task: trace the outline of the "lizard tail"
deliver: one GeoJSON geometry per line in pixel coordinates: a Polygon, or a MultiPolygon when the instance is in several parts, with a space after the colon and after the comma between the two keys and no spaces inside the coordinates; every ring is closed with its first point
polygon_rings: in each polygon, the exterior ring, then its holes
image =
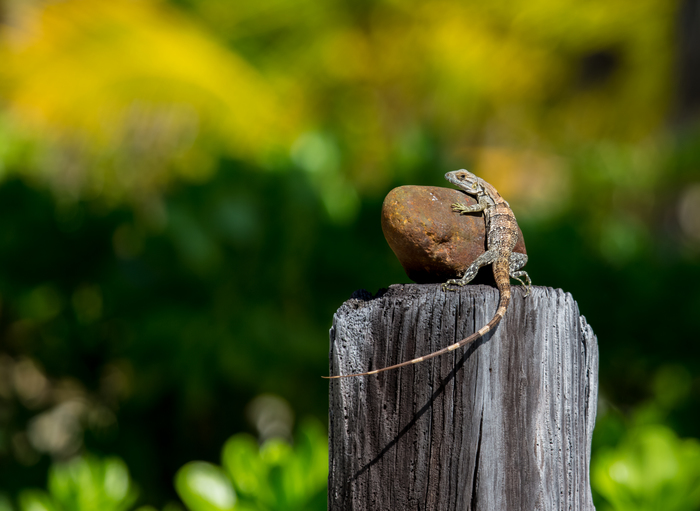
{"type": "Polygon", "coordinates": [[[441,355],[455,350],[473,342],[495,328],[504,316],[510,300],[510,289],[501,290],[498,308],[494,316],[486,325],[476,332],[465,338],[447,347],[424,356],[420,357],[404,362],[368,372],[333,376],[321,376],[325,379],[335,379],[371,375],[385,371],[421,362],[441,355]]]}

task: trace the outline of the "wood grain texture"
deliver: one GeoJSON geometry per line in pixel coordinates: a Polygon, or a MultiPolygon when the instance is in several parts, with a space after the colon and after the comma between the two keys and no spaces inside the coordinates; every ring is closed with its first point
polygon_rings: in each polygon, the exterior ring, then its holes
{"type": "MultiPolygon", "coordinates": [[[[507,314],[495,331],[465,348],[422,363],[370,376],[330,381],[330,447],[329,510],[344,510],[586,510],[593,509],[589,479],[590,448],[596,410],[598,359],[597,341],[570,294],[549,288],[534,287],[528,298],[517,285],[507,314]]],[[[498,304],[498,290],[487,286],[467,286],[456,292],[443,292],[437,284],[392,285],[384,294],[373,298],[366,292],[358,292],[336,312],[331,330],[330,374],[346,374],[379,368],[429,353],[467,336],[489,322],[498,304]]]]}

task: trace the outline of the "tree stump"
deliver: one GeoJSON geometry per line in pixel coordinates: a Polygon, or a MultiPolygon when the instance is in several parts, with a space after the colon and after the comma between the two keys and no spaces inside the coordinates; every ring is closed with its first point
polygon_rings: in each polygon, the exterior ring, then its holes
{"type": "MultiPolygon", "coordinates": [[[[512,300],[504,319],[495,330],[463,349],[417,364],[369,376],[330,381],[330,440],[329,509],[334,511],[423,510],[593,510],[589,477],[590,447],[596,412],[598,357],[597,340],[570,294],[549,288],[533,287],[530,297],[524,297],[521,286],[514,286],[512,300]]],[[[331,331],[330,374],[348,374],[380,368],[430,353],[462,339],[486,324],[497,310],[498,289],[481,285],[444,293],[438,284],[395,285],[373,299],[366,291],[357,292],[335,313],[331,331]]]]}

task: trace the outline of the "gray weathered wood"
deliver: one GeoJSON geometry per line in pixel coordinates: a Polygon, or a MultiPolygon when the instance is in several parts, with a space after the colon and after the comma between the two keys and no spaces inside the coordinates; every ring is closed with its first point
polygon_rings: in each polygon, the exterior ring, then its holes
{"type": "MultiPolygon", "coordinates": [[[[329,509],[334,511],[425,510],[593,510],[589,478],[590,447],[596,411],[598,358],[597,341],[570,294],[549,288],[533,287],[531,296],[524,298],[522,288],[516,285],[507,315],[497,329],[464,349],[411,366],[370,376],[330,381],[330,450],[329,509]]],[[[487,286],[468,286],[456,292],[443,292],[438,285],[392,285],[384,295],[374,298],[362,291],[343,304],[335,315],[331,332],[330,374],[347,374],[375,369],[423,355],[453,343],[485,325],[497,309],[498,290],[487,286]]]]}

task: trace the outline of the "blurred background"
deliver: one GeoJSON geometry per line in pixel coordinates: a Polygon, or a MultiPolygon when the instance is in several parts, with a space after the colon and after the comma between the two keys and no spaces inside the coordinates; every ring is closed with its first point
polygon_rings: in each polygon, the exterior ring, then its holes
{"type": "Polygon", "coordinates": [[[466,167],[493,184],[512,205],[524,233],[533,283],[570,291],[599,338],[600,396],[592,462],[593,489],[598,509],[700,509],[700,245],[700,2],[696,0],[505,0],[497,2],[470,0],[258,0],[249,3],[220,0],[0,0],[0,510],[325,509],[327,395],[328,333],[334,311],[357,289],[377,290],[408,279],[383,238],[379,222],[382,199],[392,187],[409,184],[446,186],[444,172],[466,167]]]}

